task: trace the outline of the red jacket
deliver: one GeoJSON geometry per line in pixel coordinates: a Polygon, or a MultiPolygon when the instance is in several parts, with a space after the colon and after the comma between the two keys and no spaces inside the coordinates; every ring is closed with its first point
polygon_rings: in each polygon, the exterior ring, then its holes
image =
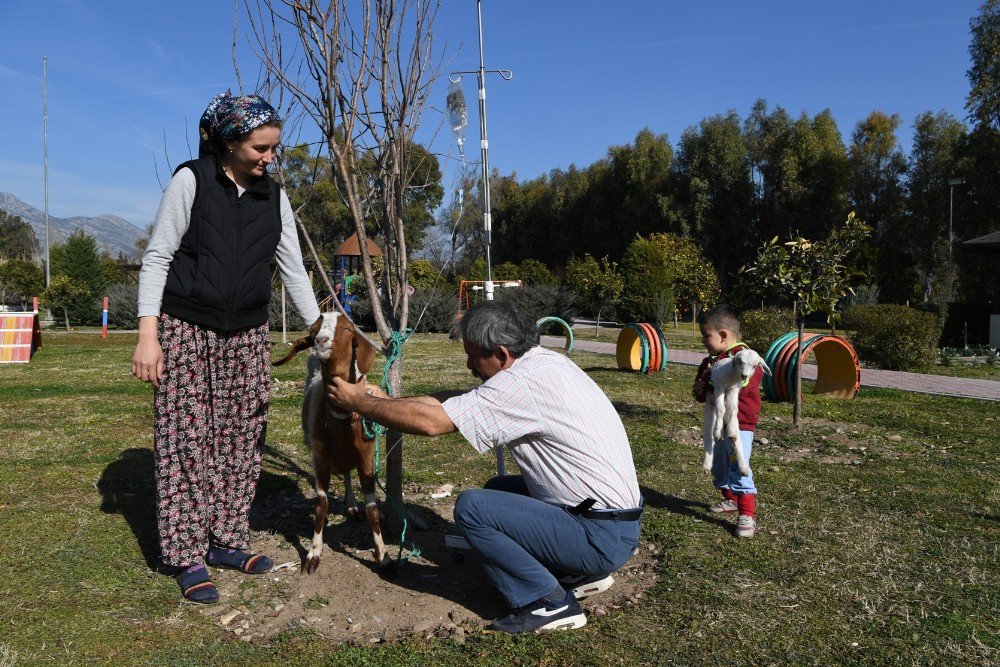
{"type": "MultiPolygon", "coordinates": [[[[762,368],[757,368],[751,377],[749,383],[739,391],[738,418],[740,430],[754,431],[759,419],[761,401],[759,388],[763,377],[763,372],[762,368]]],[[[718,356],[707,356],[700,365],[695,379],[695,388],[692,393],[697,402],[704,403],[710,395],[714,395],[714,389],[710,383],[711,377],[711,365],[716,359],[734,356],[738,352],[749,347],[743,343],[738,343],[718,356]],[[704,380],[702,391],[697,390],[698,380],[704,380]]]]}

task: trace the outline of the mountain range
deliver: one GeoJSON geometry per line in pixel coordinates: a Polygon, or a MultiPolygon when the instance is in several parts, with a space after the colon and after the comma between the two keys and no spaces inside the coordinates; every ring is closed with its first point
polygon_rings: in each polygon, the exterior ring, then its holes
{"type": "MultiPolygon", "coordinates": [[[[65,218],[49,217],[49,230],[50,244],[54,245],[65,241],[68,236],[80,228],[96,240],[98,248],[114,257],[125,256],[138,261],[138,251],[135,243],[145,237],[145,233],[132,223],[125,219],[111,214],[105,214],[95,217],[77,216],[65,218]]],[[[0,209],[11,215],[17,216],[31,225],[39,242],[39,247],[44,249],[45,231],[45,213],[31,206],[10,193],[0,192],[0,209]]]]}

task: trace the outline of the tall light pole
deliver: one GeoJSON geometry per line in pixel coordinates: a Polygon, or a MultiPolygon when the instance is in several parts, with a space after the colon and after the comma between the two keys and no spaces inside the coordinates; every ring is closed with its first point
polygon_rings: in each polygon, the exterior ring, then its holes
{"type": "Polygon", "coordinates": [[[46,288],[50,287],[49,224],[49,190],[48,167],[47,110],[47,57],[43,57],[43,149],[44,171],[44,205],[45,227],[45,268],[46,288]]]}
{"type": "MultiPolygon", "coordinates": [[[[484,239],[486,264],[485,299],[492,300],[494,296],[491,261],[491,231],[492,227],[490,194],[486,105],[485,73],[499,73],[503,79],[510,80],[513,74],[509,69],[485,70],[484,59],[481,0],[477,0],[477,13],[480,63],[478,70],[453,72],[448,77],[452,83],[459,83],[462,74],[476,74],[478,81],[478,91],[481,145],[481,164],[484,216],[484,239]]],[[[497,474],[501,476],[505,474],[504,446],[495,447],[497,466],[497,474]]]]}
{"type": "Polygon", "coordinates": [[[950,303],[953,299],[954,267],[953,269],[953,194],[955,186],[959,186],[964,184],[964,179],[959,177],[948,178],[949,192],[949,222],[948,245],[948,296],[947,301],[950,303]]]}
{"type": "Polygon", "coordinates": [[[480,124],[481,148],[481,166],[484,215],[484,238],[486,266],[485,296],[487,300],[492,300],[494,295],[494,287],[492,279],[491,252],[491,233],[492,227],[490,193],[486,101],[485,76],[487,72],[500,74],[506,81],[512,77],[512,71],[503,69],[485,70],[484,57],[481,0],[477,0],[477,13],[480,63],[478,70],[453,72],[449,75],[449,79],[453,84],[461,80],[461,75],[476,73],[478,82],[478,93],[480,124]]]}

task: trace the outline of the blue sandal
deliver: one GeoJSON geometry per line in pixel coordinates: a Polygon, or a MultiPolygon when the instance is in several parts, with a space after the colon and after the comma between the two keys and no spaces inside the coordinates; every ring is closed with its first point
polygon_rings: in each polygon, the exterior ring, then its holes
{"type": "Polygon", "coordinates": [[[237,570],[246,574],[264,574],[270,571],[274,565],[271,559],[261,554],[252,554],[235,549],[214,546],[209,549],[206,560],[208,564],[217,567],[237,570]]]}
{"type": "Polygon", "coordinates": [[[204,564],[199,564],[186,569],[177,576],[177,580],[180,586],[184,599],[195,603],[206,604],[216,602],[219,598],[218,589],[212,581],[204,564]]]}

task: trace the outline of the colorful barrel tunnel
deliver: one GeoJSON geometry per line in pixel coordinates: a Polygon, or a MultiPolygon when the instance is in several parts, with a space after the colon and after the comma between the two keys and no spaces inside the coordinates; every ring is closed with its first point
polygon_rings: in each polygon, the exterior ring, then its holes
{"type": "MultiPolygon", "coordinates": [[[[817,375],[812,394],[854,399],[860,388],[860,362],[854,349],[848,341],[840,337],[826,334],[806,334],[803,339],[803,360],[813,354],[817,367],[817,375]]],[[[624,326],[619,335],[616,348],[618,368],[647,374],[664,370],[668,360],[668,352],[663,333],[656,324],[636,322],[624,326]]],[[[796,331],[781,336],[772,343],[764,357],[772,372],[772,376],[765,376],[762,386],[766,398],[773,401],[791,401],[795,375],[799,359],[796,331]]]]}

